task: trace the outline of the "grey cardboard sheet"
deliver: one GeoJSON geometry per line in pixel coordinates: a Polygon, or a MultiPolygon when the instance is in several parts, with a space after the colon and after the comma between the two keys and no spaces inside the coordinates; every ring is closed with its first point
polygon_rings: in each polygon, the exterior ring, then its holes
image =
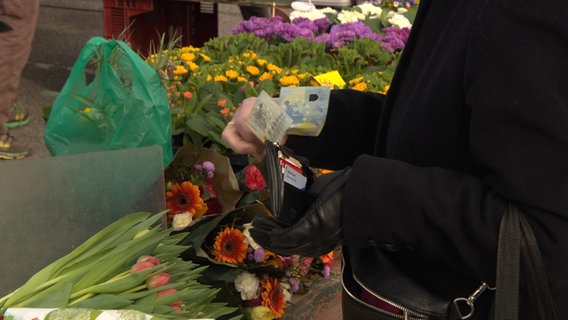
{"type": "Polygon", "coordinates": [[[163,166],[161,147],[156,146],[141,148],[99,152],[37,159],[27,159],[16,161],[0,161],[0,296],[7,294],[21,285],[32,275],[53,261],[68,253],[95,233],[124,215],[135,212],[147,212],[156,213],[165,209],[163,166]]]}

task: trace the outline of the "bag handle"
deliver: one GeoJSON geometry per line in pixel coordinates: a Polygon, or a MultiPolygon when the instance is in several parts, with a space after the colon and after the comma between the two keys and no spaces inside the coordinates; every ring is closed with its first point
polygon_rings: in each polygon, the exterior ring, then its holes
{"type": "Polygon", "coordinates": [[[556,319],[552,296],[549,286],[548,278],[536,237],[525,215],[513,204],[509,204],[502,219],[500,227],[497,260],[496,290],[495,297],[495,320],[503,320],[518,319],[519,295],[519,281],[521,258],[525,269],[525,275],[528,280],[527,286],[530,300],[535,302],[541,319],[552,320],[556,319]]]}

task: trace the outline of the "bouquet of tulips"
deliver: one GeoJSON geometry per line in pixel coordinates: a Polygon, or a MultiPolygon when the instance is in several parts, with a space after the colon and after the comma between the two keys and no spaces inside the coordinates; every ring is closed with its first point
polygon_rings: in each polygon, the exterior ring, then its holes
{"type": "Polygon", "coordinates": [[[10,308],[55,308],[91,310],[126,309],[165,319],[216,318],[222,315],[232,314],[235,310],[215,301],[218,289],[202,284],[197,280],[206,267],[182,259],[178,256],[189,247],[178,244],[187,234],[182,233],[172,234],[171,230],[165,229],[159,223],[164,217],[165,211],[159,214],[135,213],[124,216],[93,236],[67,255],[54,262],[38,272],[19,288],[0,299],[0,318],[10,308]]]}

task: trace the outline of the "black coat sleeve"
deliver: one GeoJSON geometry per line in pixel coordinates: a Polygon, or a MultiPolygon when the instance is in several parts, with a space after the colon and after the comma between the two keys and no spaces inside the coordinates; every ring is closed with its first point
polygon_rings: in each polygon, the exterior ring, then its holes
{"type": "Polygon", "coordinates": [[[367,153],[371,155],[373,151],[378,122],[384,99],[384,95],[375,93],[364,93],[352,90],[332,90],[325,125],[318,137],[289,136],[286,145],[292,149],[296,154],[309,158],[311,165],[318,168],[334,169],[340,169],[351,165],[357,156],[367,153]]]}

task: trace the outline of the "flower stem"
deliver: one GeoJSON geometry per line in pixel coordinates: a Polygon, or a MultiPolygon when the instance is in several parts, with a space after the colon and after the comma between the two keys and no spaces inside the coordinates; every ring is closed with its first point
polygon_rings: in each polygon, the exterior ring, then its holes
{"type": "Polygon", "coordinates": [[[79,298],[69,302],[68,306],[71,306],[79,302],[87,299],[90,298],[96,294],[90,293],[88,293],[79,298]]]}
{"type": "MultiPolygon", "coordinates": [[[[130,274],[130,271],[125,271],[102,283],[95,286],[99,287],[103,285],[111,283],[114,281],[118,280],[127,276],[130,274]]],[[[88,287],[84,289],[71,294],[69,299],[73,299],[89,293],[92,288],[93,287],[88,287]]]]}
{"type": "Polygon", "coordinates": [[[140,285],[136,287],[134,287],[119,294],[123,295],[121,294],[127,294],[139,291],[140,290],[145,289],[147,287],[146,284],[141,284],[143,285],[140,285]]]}

